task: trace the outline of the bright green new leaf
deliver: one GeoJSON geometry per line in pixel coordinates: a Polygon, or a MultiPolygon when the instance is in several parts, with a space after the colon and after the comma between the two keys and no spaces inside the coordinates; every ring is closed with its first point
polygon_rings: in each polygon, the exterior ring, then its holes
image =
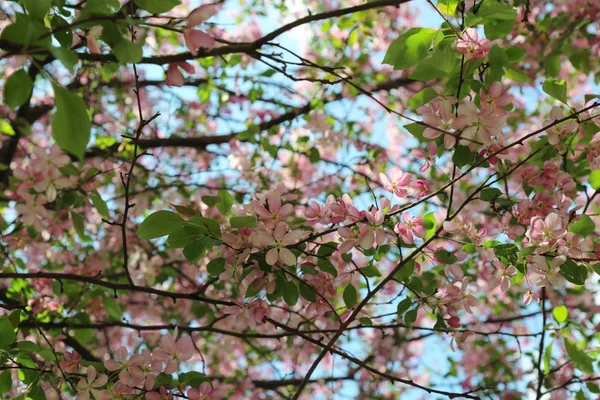
{"type": "Polygon", "coordinates": [[[596,170],[592,171],[588,179],[588,182],[594,190],[596,190],[600,189],[600,170],[596,170]]]}
{"type": "Polygon", "coordinates": [[[184,219],[177,214],[170,211],[162,210],[154,213],[147,217],[140,225],[136,233],[141,239],[152,239],[169,235],[182,227],[185,221],[184,219]]]}
{"type": "Polygon", "coordinates": [[[20,69],[9,76],[5,84],[3,98],[4,103],[11,108],[15,109],[25,103],[29,98],[33,89],[33,84],[29,76],[25,70],[20,69]]]}
{"type": "Polygon", "coordinates": [[[438,31],[427,28],[411,28],[393,42],[388,49],[384,58],[383,63],[393,65],[395,70],[401,70],[410,68],[426,57],[430,48],[432,42],[438,31]]]}
{"type": "Polygon", "coordinates": [[[589,373],[593,373],[593,362],[591,358],[582,350],[577,347],[574,343],[567,339],[565,339],[565,346],[569,357],[573,363],[576,368],[584,372],[589,373]]]}
{"type": "Polygon", "coordinates": [[[52,135],[59,147],[65,151],[73,154],[82,160],[84,157],[85,150],[90,139],[91,129],[90,115],[82,98],[66,89],[56,85],[54,87],[56,111],[52,120],[52,135]]]}
{"type": "Polygon", "coordinates": [[[544,92],[563,103],[568,106],[567,99],[567,86],[566,81],[562,80],[559,81],[553,78],[549,78],[543,83],[542,88],[544,92]]]}
{"type": "Polygon", "coordinates": [[[153,14],[159,14],[164,13],[169,11],[180,4],[181,4],[180,0],[135,0],[135,3],[141,8],[153,14]]]}
{"type": "Polygon", "coordinates": [[[585,237],[589,235],[595,231],[595,224],[591,218],[585,214],[583,214],[580,219],[576,222],[569,225],[568,231],[580,236],[585,237]]]}
{"type": "Polygon", "coordinates": [[[566,306],[562,305],[561,306],[555,307],[553,310],[553,316],[556,321],[560,324],[566,321],[568,317],[568,310],[566,306]]]}

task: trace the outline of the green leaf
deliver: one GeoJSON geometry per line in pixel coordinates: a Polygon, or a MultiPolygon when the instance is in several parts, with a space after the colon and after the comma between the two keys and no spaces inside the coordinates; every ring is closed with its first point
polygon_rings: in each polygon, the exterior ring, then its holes
{"type": "Polygon", "coordinates": [[[497,198],[502,194],[501,190],[500,190],[496,188],[487,188],[489,189],[485,189],[480,192],[480,199],[483,201],[491,201],[497,198]]]}
{"type": "Polygon", "coordinates": [[[360,269],[361,272],[367,277],[377,277],[381,276],[381,274],[378,269],[374,266],[373,265],[369,265],[360,269]]]}
{"type": "Polygon", "coordinates": [[[452,159],[457,168],[461,168],[467,165],[472,165],[474,162],[476,157],[476,153],[472,152],[467,146],[458,145],[455,149],[452,159]]]}
{"type": "Polygon", "coordinates": [[[122,308],[118,303],[114,297],[110,296],[103,296],[103,304],[107,314],[109,318],[109,320],[118,321],[120,320],[123,314],[122,308]]]}
{"type": "Polygon", "coordinates": [[[140,44],[134,43],[126,39],[121,40],[114,46],[113,51],[119,62],[123,64],[133,64],[137,63],[141,61],[143,56],[142,46],[140,44]]]}
{"type": "Polygon", "coordinates": [[[383,60],[383,64],[393,65],[395,70],[407,69],[413,66],[426,57],[431,46],[432,41],[438,31],[427,28],[412,28],[395,40],[389,47],[383,60]]]}
{"type": "Polygon", "coordinates": [[[509,61],[506,52],[502,48],[495,44],[490,50],[488,56],[489,64],[491,65],[505,67],[509,65],[509,61]]]}
{"type": "Polygon", "coordinates": [[[74,228],[80,238],[82,239],[85,237],[84,220],[82,215],[78,213],[74,212],[71,212],[71,217],[73,225],[74,228]]]}
{"type": "Polygon", "coordinates": [[[12,381],[11,370],[8,370],[8,369],[0,373],[0,394],[8,393],[11,390],[12,386],[12,381]]]}
{"type": "Polygon", "coordinates": [[[343,292],[343,299],[346,305],[349,309],[353,307],[357,302],[358,294],[356,289],[350,282],[346,287],[343,292]]]}
{"type": "Polygon", "coordinates": [[[510,21],[514,22],[517,17],[517,12],[515,8],[507,4],[494,0],[484,0],[476,10],[476,14],[469,12],[465,17],[465,26],[470,27],[480,24],[486,25],[491,22],[496,22],[497,20],[510,21]]]}
{"type": "Polygon", "coordinates": [[[52,46],[49,48],[51,53],[56,59],[60,60],[64,67],[71,73],[73,73],[75,68],[79,61],[75,52],[74,52],[68,48],[64,47],[56,47],[52,46]]]}
{"type": "Polygon", "coordinates": [[[202,202],[206,204],[208,207],[212,207],[216,205],[222,201],[221,197],[217,196],[205,195],[201,197],[202,202]]]}
{"type": "Polygon", "coordinates": [[[170,375],[160,372],[156,377],[153,388],[156,389],[160,387],[170,387],[173,383],[173,377],[170,375]]]}
{"type": "Polygon", "coordinates": [[[216,208],[220,211],[222,215],[226,215],[231,209],[233,205],[234,201],[234,200],[233,196],[227,191],[225,190],[221,190],[218,192],[218,196],[221,200],[221,202],[216,204],[216,208]]]}
{"type": "Polygon", "coordinates": [[[184,248],[183,253],[187,260],[191,263],[197,262],[202,255],[205,249],[207,244],[207,240],[203,239],[204,240],[200,240],[187,244],[184,248]]]}
{"type": "Polygon", "coordinates": [[[436,259],[440,260],[442,263],[447,264],[452,264],[456,262],[457,261],[457,257],[453,255],[453,254],[446,250],[439,250],[434,253],[436,259]]]}
{"type": "Polygon", "coordinates": [[[283,279],[281,280],[285,282],[285,286],[286,287],[282,288],[282,294],[285,302],[290,306],[294,306],[297,302],[299,298],[299,293],[298,288],[295,283],[286,281],[287,280],[283,279]]]}
{"type": "Polygon", "coordinates": [[[360,319],[359,317],[359,322],[364,326],[373,326],[373,323],[371,319],[367,317],[361,317],[360,319]]]}
{"type": "Polygon", "coordinates": [[[206,375],[202,373],[195,371],[189,371],[191,372],[181,373],[178,376],[180,386],[197,386],[207,381],[206,375]]]}
{"type": "Polygon", "coordinates": [[[595,231],[595,224],[591,218],[585,214],[583,214],[580,219],[576,222],[569,225],[568,231],[573,233],[577,235],[585,237],[591,234],[595,231]]]}
{"type": "Polygon", "coordinates": [[[553,316],[556,321],[560,324],[567,320],[568,316],[568,310],[566,306],[562,305],[561,306],[555,307],[553,310],[553,316]]]}
{"type": "Polygon", "coordinates": [[[407,297],[397,304],[397,315],[398,319],[401,319],[405,312],[410,308],[412,304],[412,300],[411,299],[407,297]]]}
{"type": "Polygon", "coordinates": [[[411,108],[416,109],[428,103],[435,98],[439,96],[437,92],[431,88],[427,87],[414,95],[409,99],[407,105],[411,108]]]}
{"type": "Polygon", "coordinates": [[[584,285],[588,274],[587,268],[584,266],[580,266],[571,260],[568,260],[560,266],[560,274],[566,279],[570,282],[577,285],[584,285]]]}
{"type": "Polygon", "coordinates": [[[29,98],[33,89],[33,84],[28,74],[24,69],[20,69],[9,76],[5,84],[3,98],[5,104],[11,108],[15,109],[25,103],[29,98]]]}
{"type": "Polygon", "coordinates": [[[224,267],[227,261],[223,258],[217,258],[212,260],[207,264],[207,270],[210,274],[214,276],[218,276],[220,273],[224,271],[224,267]]]}
{"type": "Polygon", "coordinates": [[[423,133],[425,131],[426,127],[418,123],[412,123],[410,124],[404,125],[403,128],[404,128],[416,138],[420,141],[425,141],[428,140],[424,138],[423,133]]]}
{"type": "Polygon", "coordinates": [[[317,264],[318,266],[321,271],[326,272],[330,274],[335,277],[339,276],[337,270],[334,266],[329,259],[319,258],[318,257],[317,264]]]}
{"type": "Polygon", "coordinates": [[[414,309],[409,311],[405,314],[404,319],[405,324],[409,327],[411,327],[414,322],[416,321],[418,309],[414,309]]]}
{"type": "Polygon", "coordinates": [[[183,248],[190,243],[207,237],[208,233],[207,229],[203,227],[190,225],[188,226],[184,226],[174,232],[170,234],[167,240],[167,245],[172,248],[183,248]]]}
{"type": "Polygon", "coordinates": [[[596,190],[600,189],[600,170],[596,170],[592,171],[588,179],[588,182],[593,189],[596,190]]]}
{"type": "Polygon", "coordinates": [[[231,227],[236,229],[241,228],[256,228],[257,224],[256,217],[252,216],[243,216],[239,217],[231,217],[230,220],[231,227]]]}
{"type": "Polygon", "coordinates": [[[510,67],[506,70],[505,77],[512,80],[516,82],[531,82],[533,81],[530,77],[526,75],[521,71],[511,67],[510,67]]]}
{"type": "Polygon", "coordinates": [[[135,0],[135,3],[141,8],[153,14],[159,14],[164,13],[169,11],[175,7],[181,4],[180,0],[135,0]]]}
{"type": "Polygon", "coordinates": [[[507,36],[511,32],[513,28],[515,23],[514,19],[512,20],[492,20],[488,22],[484,25],[484,32],[487,39],[492,40],[503,38],[507,36]]]}
{"type": "Polygon", "coordinates": [[[29,14],[36,19],[43,20],[43,19],[50,8],[51,0],[22,0],[29,14]]]}
{"type": "Polygon", "coordinates": [[[107,205],[98,193],[92,193],[89,197],[93,205],[101,216],[106,219],[108,220],[109,218],[109,211],[107,205]]]}
{"type": "Polygon", "coordinates": [[[177,214],[170,211],[162,210],[154,213],[147,217],[140,225],[136,233],[141,238],[147,240],[169,235],[181,228],[185,220],[177,214]]]}
{"type": "Polygon", "coordinates": [[[585,103],[587,103],[591,100],[600,98],[600,95],[598,94],[586,94],[584,97],[585,103]]]}
{"type": "Polygon", "coordinates": [[[311,163],[314,164],[320,161],[321,158],[320,153],[318,149],[314,147],[311,147],[309,151],[308,156],[311,163]]]}
{"type": "Polygon", "coordinates": [[[575,367],[584,372],[589,373],[593,373],[593,364],[592,360],[584,351],[580,349],[573,343],[569,340],[565,338],[565,346],[569,357],[573,363],[575,367]]]}
{"type": "Polygon", "coordinates": [[[552,52],[544,61],[544,65],[546,72],[547,77],[555,77],[559,75],[561,71],[561,66],[560,53],[552,52]]]}
{"type": "Polygon", "coordinates": [[[317,297],[316,293],[312,288],[307,285],[303,283],[299,283],[299,292],[301,296],[305,299],[310,302],[314,302],[317,301],[317,297]]]}
{"type": "Polygon", "coordinates": [[[431,238],[434,234],[437,228],[437,222],[435,218],[435,216],[433,212],[426,214],[423,218],[424,222],[423,225],[427,231],[427,234],[424,239],[427,240],[431,238]]]}
{"type": "Polygon", "coordinates": [[[544,367],[544,373],[547,375],[550,369],[550,364],[552,357],[552,350],[554,341],[551,341],[547,346],[545,350],[543,355],[544,367]]]}
{"type": "Polygon", "coordinates": [[[5,317],[0,317],[0,348],[5,350],[9,348],[13,344],[16,339],[16,335],[14,331],[13,325],[9,319],[5,317]]]}
{"type": "Polygon", "coordinates": [[[544,92],[563,103],[568,106],[567,100],[568,102],[567,95],[567,86],[566,81],[562,80],[559,81],[553,78],[549,78],[543,83],[542,88],[544,92]]]}
{"type": "Polygon", "coordinates": [[[456,65],[457,60],[457,56],[455,52],[449,50],[445,51],[435,50],[432,55],[419,63],[415,69],[409,76],[409,78],[425,82],[437,79],[446,78],[449,76],[456,65]]]}
{"type": "Polygon", "coordinates": [[[59,86],[54,85],[56,111],[52,120],[52,134],[54,139],[60,148],[75,155],[81,160],[83,160],[86,147],[90,139],[91,129],[90,117],[88,111],[82,98],[59,86]]]}

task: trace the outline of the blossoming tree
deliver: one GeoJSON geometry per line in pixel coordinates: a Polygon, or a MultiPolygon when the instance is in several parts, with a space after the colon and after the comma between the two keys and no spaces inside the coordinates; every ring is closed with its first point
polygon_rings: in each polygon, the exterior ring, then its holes
{"type": "Polygon", "coordinates": [[[0,5],[0,185],[2,189],[0,228],[0,394],[11,399],[394,399],[398,398],[541,399],[593,399],[600,393],[598,277],[599,256],[600,127],[598,77],[600,73],[600,4],[595,0],[428,0],[416,4],[410,0],[200,1],[188,0],[1,0],[0,5]]]}

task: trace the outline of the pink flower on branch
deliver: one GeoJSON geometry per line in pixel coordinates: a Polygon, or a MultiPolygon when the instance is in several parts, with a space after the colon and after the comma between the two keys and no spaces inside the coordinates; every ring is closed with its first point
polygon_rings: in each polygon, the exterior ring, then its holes
{"type": "Polygon", "coordinates": [[[163,336],[160,341],[160,347],[152,352],[152,356],[156,360],[167,363],[163,373],[170,374],[179,370],[179,363],[182,361],[187,361],[191,359],[195,351],[191,336],[184,336],[177,340],[178,329],[176,327],[172,334],[168,333],[163,336]]]}
{"type": "Polygon", "coordinates": [[[414,244],[414,236],[421,238],[425,237],[427,232],[423,225],[423,217],[419,216],[410,218],[410,212],[405,212],[402,217],[402,222],[397,223],[394,228],[394,231],[402,237],[403,241],[409,244],[414,244]]]}
{"type": "Polygon", "coordinates": [[[385,173],[380,173],[379,177],[383,187],[389,192],[395,194],[399,197],[406,197],[408,194],[408,188],[406,188],[410,183],[411,179],[411,175],[407,173],[401,171],[397,169],[391,169],[389,178],[385,173]]]}
{"type": "Polygon", "coordinates": [[[476,29],[468,27],[457,42],[456,49],[459,53],[464,55],[468,59],[477,59],[482,58],[488,53],[492,46],[491,42],[487,39],[479,39],[478,34],[476,29]]]}
{"type": "Polygon", "coordinates": [[[190,64],[186,62],[177,62],[169,64],[166,74],[166,79],[165,81],[167,85],[172,86],[181,87],[184,83],[184,77],[180,69],[182,69],[189,74],[195,74],[195,68],[190,64]]]}

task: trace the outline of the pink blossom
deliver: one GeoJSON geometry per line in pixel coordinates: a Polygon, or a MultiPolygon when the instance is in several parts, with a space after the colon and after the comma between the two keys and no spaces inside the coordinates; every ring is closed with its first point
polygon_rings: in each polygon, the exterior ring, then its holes
{"type": "Polygon", "coordinates": [[[424,180],[414,180],[410,185],[410,187],[416,190],[415,197],[420,198],[427,196],[430,192],[430,188],[428,183],[424,180]]]}
{"type": "Polygon", "coordinates": [[[425,159],[426,162],[420,167],[419,171],[424,172],[428,170],[435,161],[434,161],[438,151],[437,144],[433,141],[427,143],[427,152],[420,148],[416,148],[411,150],[411,154],[418,159],[425,159]]]}
{"type": "Polygon", "coordinates": [[[560,273],[559,267],[566,261],[566,257],[562,256],[554,257],[549,267],[545,256],[537,255],[532,257],[533,258],[533,262],[529,264],[530,274],[529,279],[538,286],[541,287],[545,286],[549,284],[555,286],[564,286],[565,280],[560,273]]]}
{"type": "Polygon", "coordinates": [[[167,374],[170,374],[179,370],[179,361],[187,361],[192,358],[194,351],[194,346],[190,336],[184,336],[176,341],[178,331],[176,327],[173,334],[168,333],[163,336],[160,341],[160,347],[152,352],[153,358],[158,361],[167,362],[167,364],[163,372],[167,374]]]}
{"type": "Polygon", "coordinates": [[[423,225],[423,217],[419,216],[411,218],[409,212],[405,212],[402,217],[403,222],[397,223],[394,228],[394,232],[402,236],[403,241],[409,244],[413,244],[414,240],[413,235],[421,238],[425,237],[427,232],[423,225]]]}
{"type": "Polygon", "coordinates": [[[408,191],[405,187],[409,185],[411,180],[411,175],[403,172],[397,169],[392,169],[390,172],[390,178],[386,174],[380,173],[379,175],[381,182],[383,186],[388,192],[396,194],[399,197],[405,197],[408,195],[408,191]]]}
{"type": "Polygon", "coordinates": [[[494,261],[493,265],[496,267],[494,274],[490,279],[489,284],[490,289],[499,286],[503,292],[507,292],[510,288],[513,276],[517,274],[516,268],[512,265],[507,267],[499,261],[494,261]]]}
{"type": "MultiPolygon", "coordinates": [[[[571,120],[557,125],[552,126],[546,130],[548,139],[548,143],[552,145],[557,145],[560,141],[563,136],[569,135],[577,131],[579,126],[576,120],[571,120]]],[[[564,118],[563,112],[561,108],[557,106],[553,106],[550,112],[550,118],[542,123],[544,126],[548,126],[556,121],[564,118]]]]}
{"type": "Polygon", "coordinates": [[[187,391],[187,395],[190,400],[218,400],[217,390],[216,392],[208,382],[204,382],[197,388],[192,388],[187,391]]]}
{"type": "Polygon", "coordinates": [[[486,109],[479,111],[473,103],[469,102],[458,106],[458,116],[452,123],[453,129],[462,130],[461,137],[467,139],[472,145],[474,140],[481,143],[485,146],[492,145],[492,138],[496,138],[497,140],[501,140],[502,134],[501,130],[504,125],[505,117],[495,116],[492,109],[486,109]]]}
{"type": "Polygon", "coordinates": [[[304,231],[289,231],[286,222],[278,222],[272,232],[265,232],[261,234],[262,237],[261,241],[264,246],[271,246],[273,247],[266,252],[266,260],[269,265],[274,265],[279,262],[285,265],[294,265],[296,262],[296,256],[287,246],[296,244],[304,235],[304,231]]]}
{"type": "Polygon", "coordinates": [[[559,216],[555,213],[551,213],[544,219],[536,216],[532,218],[530,228],[526,233],[526,235],[532,242],[541,246],[547,246],[553,241],[565,234],[565,230],[561,227],[561,221],[559,216]]]}
{"type": "Polygon", "coordinates": [[[456,49],[459,53],[464,54],[465,58],[470,59],[478,59],[484,57],[488,53],[492,46],[491,42],[487,39],[479,39],[478,36],[477,30],[473,28],[468,28],[462,35],[460,39],[459,38],[456,45],[456,49]]]}
{"type": "Polygon", "coordinates": [[[76,373],[80,369],[80,365],[81,357],[79,353],[75,351],[69,352],[71,351],[65,351],[64,355],[64,359],[58,363],[62,370],[68,373],[76,373]]]}
{"type": "Polygon", "coordinates": [[[264,300],[257,299],[248,304],[231,306],[225,307],[223,311],[225,313],[235,317],[235,324],[239,326],[242,330],[249,326],[252,329],[256,329],[257,323],[262,323],[264,318],[270,316],[270,308],[264,300]]]}
{"type": "Polygon", "coordinates": [[[200,6],[193,9],[189,14],[187,20],[187,26],[190,28],[197,26],[203,22],[207,20],[213,16],[218,12],[218,7],[214,4],[205,4],[200,6]]]}
{"type": "Polygon", "coordinates": [[[167,391],[167,389],[161,386],[158,392],[154,391],[146,393],[146,399],[149,400],[171,400],[173,399],[173,395],[171,391],[167,391]]]}
{"type": "Polygon", "coordinates": [[[189,74],[195,74],[195,68],[190,64],[186,62],[177,62],[169,64],[166,74],[166,79],[165,81],[167,85],[172,86],[181,87],[184,83],[184,77],[180,70],[180,68],[187,72],[189,74]]]}
{"type": "Polygon", "coordinates": [[[508,113],[501,108],[509,105],[512,101],[512,97],[508,93],[504,92],[503,86],[501,82],[493,82],[489,87],[487,92],[482,88],[480,91],[480,100],[482,108],[490,111],[492,115],[504,116],[508,113]]]}
{"type": "Polygon", "coordinates": [[[105,368],[109,371],[121,370],[119,374],[119,379],[121,383],[131,387],[137,386],[144,382],[144,372],[138,367],[142,365],[145,359],[140,355],[134,355],[128,359],[128,350],[122,345],[116,352],[117,360],[108,360],[104,362],[105,368]]]}
{"type": "Polygon", "coordinates": [[[194,56],[198,55],[198,49],[212,50],[216,46],[216,42],[214,38],[202,31],[194,29],[189,29],[184,32],[184,36],[185,42],[187,47],[194,56]]]}
{"type": "Polygon", "coordinates": [[[103,387],[108,381],[108,376],[104,374],[97,375],[97,372],[94,366],[89,366],[87,369],[87,379],[80,379],[76,387],[77,389],[77,400],[90,400],[90,392],[95,398],[99,398],[103,397],[100,392],[99,388],[103,387]]]}

